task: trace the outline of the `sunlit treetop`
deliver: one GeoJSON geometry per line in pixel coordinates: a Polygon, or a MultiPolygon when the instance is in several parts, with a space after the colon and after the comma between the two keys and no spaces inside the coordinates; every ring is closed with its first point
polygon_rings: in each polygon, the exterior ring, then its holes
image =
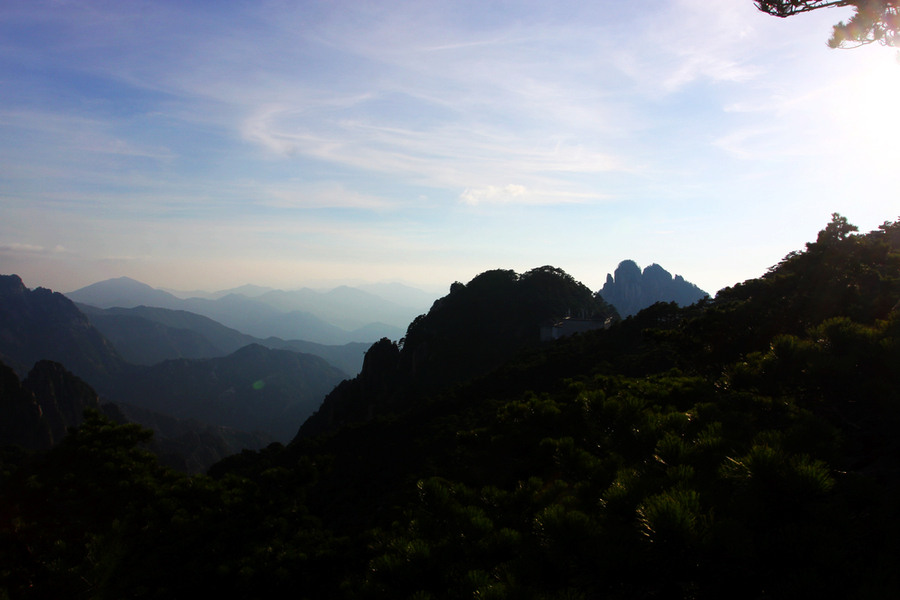
{"type": "Polygon", "coordinates": [[[830,48],[851,48],[877,42],[887,46],[900,46],[900,11],[900,0],[755,0],[755,5],[763,12],[783,18],[823,8],[852,6],[856,12],[846,23],[842,21],[834,26],[832,37],[827,42],[830,48]]]}

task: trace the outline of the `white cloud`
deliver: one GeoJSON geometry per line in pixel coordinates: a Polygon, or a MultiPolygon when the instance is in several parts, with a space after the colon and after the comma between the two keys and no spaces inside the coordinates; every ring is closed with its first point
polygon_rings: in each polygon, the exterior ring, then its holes
{"type": "Polygon", "coordinates": [[[510,184],[504,187],[488,186],[484,188],[475,189],[467,188],[460,196],[460,200],[465,203],[474,206],[484,203],[505,204],[520,202],[527,198],[527,191],[525,187],[521,185],[510,184]]]}
{"type": "Polygon", "coordinates": [[[52,248],[32,244],[14,243],[8,243],[10,244],[0,245],[0,252],[9,253],[24,253],[28,254],[57,255],[71,254],[74,253],[61,245],[57,245],[52,248]]]}

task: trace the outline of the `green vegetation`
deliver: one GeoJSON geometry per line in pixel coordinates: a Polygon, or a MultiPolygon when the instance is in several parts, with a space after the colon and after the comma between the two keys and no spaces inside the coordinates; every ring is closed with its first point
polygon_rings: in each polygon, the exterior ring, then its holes
{"type": "Polygon", "coordinates": [[[897,0],[754,0],[758,9],[769,14],[783,18],[810,11],[834,7],[853,7],[855,13],[846,23],[840,22],[834,26],[832,37],[827,41],[830,48],[855,47],[877,42],[887,46],[897,46],[900,42],[900,5],[897,0]]]}
{"type": "MultiPolygon", "coordinates": [[[[0,589],[11,597],[192,597],[202,593],[227,597],[390,598],[897,598],[900,524],[896,507],[900,442],[900,220],[861,236],[838,214],[815,240],[762,275],[689,307],[659,303],[610,327],[531,348],[476,379],[465,381],[450,349],[487,356],[490,349],[465,345],[466,312],[496,305],[498,298],[532,276],[542,295],[566,304],[583,296],[578,284],[547,268],[521,276],[497,270],[454,288],[429,314],[412,324],[402,349],[388,342],[373,348],[361,381],[381,383],[378,410],[325,435],[234,455],[214,466],[208,475],[189,478],[166,470],[135,446],[148,435],[135,426],[116,426],[89,412],[84,425],[45,455],[13,457],[0,471],[0,589]],[[398,365],[424,342],[439,360],[421,364],[444,377],[440,386],[396,387],[398,365]],[[445,346],[439,319],[453,325],[445,346]],[[402,388],[402,403],[391,394],[402,388]]],[[[473,343],[490,345],[483,329],[471,328],[473,343]]],[[[528,293],[509,309],[528,312],[528,293]]]]}

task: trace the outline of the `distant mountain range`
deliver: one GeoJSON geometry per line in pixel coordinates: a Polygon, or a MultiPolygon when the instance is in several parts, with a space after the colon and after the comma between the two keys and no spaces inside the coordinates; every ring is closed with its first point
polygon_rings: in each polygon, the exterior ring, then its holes
{"type": "Polygon", "coordinates": [[[157,288],[182,299],[193,298],[201,298],[213,300],[223,297],[230,294],[238,294],[250,297],[257,297],[267,292],[275,290],[274,288],[258,286],[250,284],[210,293],[202,290],[186,291],[182,291],[169,288],[157,288]]]}
{"type": "MultiPolygon", "coordinates": [[[[29,290],[17,275],[0,276],[0,359],[22,377],[37,363],[48,360],[61,364],[108,399],[182,418],[199,419],[211,425],[229,427],[248,431],[259,430],[288,442],[305,418],[317,408],[323,397],[347,375],[318,356],[286,349],[271,349],[252,343],[221,357],[167,360],[151,367],[133,364],[126,360],[69,298],[46,289],[29,290]]],[[[132,352],[142,339],[151,351],[159,350],[163,340],[168,340],[170,347],[186,349],[196,354],[213,351],[215,344],[193,330],[158,323],[165,318],[178,324],[194,323],[220,344],[231,336],[232,345],[240,345],[240,335],[202,317],[160,309],[143,309],[145,314],[157,314],[157,322],[133,314],[109,315],[132,341],[132,352]]],[[[58,435],[66,430],[50,423],[58,435]]],[[[78,425],[71,417],[64,425],[78,425]]],[[[289,342],[274,340],[284,346],[292,346],[289,342]]]]}
{"type": "MultiPolygon", "coordinates": [[[[66,294],[72,301],[100,308],[130,308],[145,306],[186,311],[205,316],[233,329],[258,338],[298,339],[325,345],[339,345],[352,342],[371,343],[383,337],[398,339],[404,335],[406,325],[422,312],[419,308],[400,305],[360,289],[342,286],[324,293],[306,288],[294,291],[269,290],[250,285],[234,289],[251,293],[254,297],[232,291],[210,294],[208,298],[195,297],[183,298],[126,277],[122,277],[96,283],[66,294]]],[[[427,295],[420,291],[417,297],[414,289],[394,284],[376,288],[394,296],[416,297],[420,305],[427,295]]]]}
{"type": "MultiPolygon", "coordinates": [[[[227,446],[222,431],[201,430],[209,426],[261,432],[287,442],[304,422],[303,435],[326,431],[340,423],[363,419],[388,398],[395,402],[410,390],[394,388],[393,380],[401,370],[416,389],[434,389],[484,373],[520,351],[537,345],[536,331],[542,321],[572,312],[625,316],[658,301],[689,304],[706,295],[702,290],[654,264],[641,271],[633,261],[623,261],[596,295],[560,270],[546,266],[521,275],[503,270],[485,272],[466,285],[454,284],[446,297],[434,301],[427,315],[416,316],[416,311],[371,292],[397,299],[413,297],[417,291],[401,284],[376,284],[363,289],[342,286],[323,293],[308,288],[286,291],[250,286],[184,298],[125,277],[100,282],[65,295],[42,289],[29,290],[17,276],[0,277],[0,357],[23,377],[40,360],[57,361],[118,405],[128,419],[167,423],[170,441],[185,435],[195,441],[205,438],[202,452],[183,444],[177,452],[193,456],[193,468],[227,446]],[[356,380],[344,380],[361,372],[364,355],[368,366],[356,380]],[[334,388],[316,417],[307,421],[334,388]],[[358,327],[350,332],[334,323],[358,327]],[[401,323],[403,328],[369,318],[401,323]],[[405,344],[393,343],[406,335],[405,344]],[[370,341],[382,340],[369,349],[370,341]]],[[[51,425],[53,439],[63,434],[66,425],[51,425]]],[[[420,291],[417,302],[425,303],[428,295],[420,291]]]]}
{"type": "Polygon", "coordinates": [[[321,357],[350,376],[357,374],[362,368],[363,356],[370,343],[353,342],[337,346],[319,344],[302,340],[285,340],[276,337],[258,338],[225,326],[207,317],[186,311],[142,306],[131,308],[115,308],[103,309],[80,303],[75,304],[87,316],[90,321],[115,347],[127,362],[149,366],[165,360],[183,358],[211,358],[225,356],[249,344],[258,344],[273,349],[283,349],[312,354],[321,357]]]}
{"type": "Polygon", "coordinates": [[[658,264],[652,264],[643,270],[632,260],[625,260],[619,263],[614,275],[608,273],[604,287],[597,293],[605,300],[613,304],[623,318],[633,315],[657,302],[675,302],[681,306],[688,306],[709,295],[694,284],[687,282],[680,274],[674,277],[658,264]]]}

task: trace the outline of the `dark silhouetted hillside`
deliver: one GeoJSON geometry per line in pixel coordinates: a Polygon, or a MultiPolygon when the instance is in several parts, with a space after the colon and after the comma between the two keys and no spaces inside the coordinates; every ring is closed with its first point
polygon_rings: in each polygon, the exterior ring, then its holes
{"type": "Polygon", "coordinates": [[[208,423],[249,431],[264,431],[285,442],[292,438],[301,424],[317,409],[326,395],[346,376],[319,357],[286,350],[273,350],[253,343],[225,357],[194,360],[185,359],[171,360],[136,370],[112,395],[115,399],[183,419],[192,418],[208,423]]]}
{"type": "Polygon", "coordinates": [[[91,597],[406,598],[631,599],[898,598],[896,493],[900,484],[900,275],[899,220],[863,236],[837,214],[817,238],[764,274],[690,306],[659,302],[606,328],[537,345],[538,319],[565,310],[590,312],[592,295],[554,268],[524,274],[493,270],[452,288],[451,293],[411,326],[402,345],[384,339],[371,348],[360,376],[340,386],[348,392],[328,434],[229,456],[201,478],[178,477],[136,447],[147,435],[134,426],[114,426],[93,413],[58,446],[15,469],[0,467],[0,590],[10,597],[91,597]],[[519,339],[528,347],[504,359],[501,335],[519,339]]]}
{"type": "Polygon", "coordinates": [[[541,324],[571,314],[613,316],[616,310],[562,270],[547,266],[520,275],[510,270],[495,270],[480,274],[467,284],[453,283],[448,295],[436,301],[428,314],[420,316],[410,324],[401,347],[387,339],[382,339],[367,351],[362,373],[354,380],[345,382],[326,398],[318,412],[305,423],[299,432],[300,436],[314,435],[347,423],[370,419],[413,394],[429,392],[485,374],[525,350],[539,347],[541,324]]]}

